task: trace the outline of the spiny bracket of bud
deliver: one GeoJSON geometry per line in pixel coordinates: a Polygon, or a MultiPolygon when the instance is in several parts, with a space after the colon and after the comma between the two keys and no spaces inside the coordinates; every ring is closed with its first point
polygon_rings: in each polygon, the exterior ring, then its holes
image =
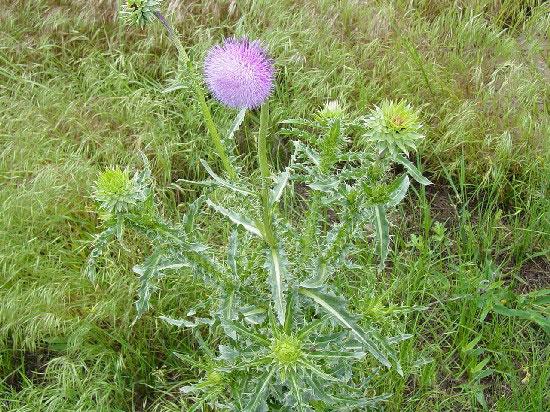
{"type": "Polygon", "coordinates": [[[339,120],[343,118],[345,114],[345,112],[338,100],[332,100],[334,101],[329,101],[325,104],[323,108],[318,111],[317,116],[317,120],[323,125],[331,124],[330,123],[335,120],[339,120]]]}
{"type": "Polygon", "coordinates": [[[147,196],[147,188],[140,184],[138,176],[130,177],[128,170],[123,170],[119,168],[108,169],[101,173],[96,182],[94,197],[100,204],[101,209],[108,213],[123,213],[132,209],[139,203],[144,201],[147,196]]]}
{"type": "Polygon", "coordinates": [[[300,340],[294,336],[290,335],[284,335],[274,340],[272,348],[272,355],[277,363],[284,367],[288,367],[296,364],[303,356],[302,344],[300,340]]]}
{"type": "Polygon", "coordinates": [[[363,137],[363,142],[367,143],[371,142],[376,144],[381,153],[387,151],[392,155],[403,153],[408,155],[409,151],[415,151],[417,142],[424,137],[420,132],[421,126],[419,119],[419,113],[404,101],[395,102],[386,100],[381,105],[376,107],[366,119],[365,124],[367,130],[363,137]]]}
{"type": "Polygon", "coordinates": [[[138,25],[142,29],[156,18],[155,13],[160,12],[160,8],[161,0],[126,0],[122,6],[121,15],[124,21],[130,24],[138,25]]]}

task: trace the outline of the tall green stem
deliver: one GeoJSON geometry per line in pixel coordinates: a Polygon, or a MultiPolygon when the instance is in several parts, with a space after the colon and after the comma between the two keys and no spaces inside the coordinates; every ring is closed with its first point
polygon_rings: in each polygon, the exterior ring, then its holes
{"type": "Polygon", "coordinates": [[[168,32],[169,37],[177,49],[178,53],[178,72],[181,73],[186,69],[191,73],[193,87],[195,94],[199,102],[205,123],[209,134],[214,146],[214,150],[220,159],[223,167],[230,179],[237,179],[237,173],[227,154],[220,135],[216,126],[213,120],[210,108],[206,101],[205,94],[202,85],[196,80],[190,60],[179,38],[164,16],[159,12],[154,12],[157,18],[168,32]]]}
{"type": "Polygon", "coordinates": [[[268,104],[266,103],[262,105],[260,115],[260,125],[257,143],[258,161],[261,174],[262,178],[264,181],[264,186],[270,182],[267,181],[271,175],[268,164],[267,151],[267,133],[269,117],[269,113],[268,104]]]}

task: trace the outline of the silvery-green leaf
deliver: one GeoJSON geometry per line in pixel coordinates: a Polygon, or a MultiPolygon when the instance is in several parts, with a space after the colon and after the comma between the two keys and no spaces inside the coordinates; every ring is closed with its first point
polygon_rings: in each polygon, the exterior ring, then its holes
{"type": "Polygon", "coordinates": [[[262,237],[262,233],[260,231],[251,220],[243,216],[236,212],[232,211],[214,203],[207,199],[207,205],[228,218],[234,223],[242,226],[251,233],[257,236],[262,237]]]}
{"type": "Polygon", "coordinates": [[[377,249],[380,259],[379,270],[383,270],[388,253],[389,249],[389,231],[388,222],[386,217],[385,208],[383,205],[377,205],[374,207],[375,229],[376,241],[377,249]]]}
{"type": "Polygon", "coordinates": [[[232,183],[222,178],[215,173],[204,160],[200,159],[201,163],[213,180],[221,186],[229,189],[237,193],[248,195],[252,195],[253,193],[247,190],[238,187],[232,183]]]}
{"type": "Polygon", "coordinates": [[[366,353],[362,351],[314,351],[316,352],[311,352],[306,355],[309,357],[324,359],[345,358],[356,359],[360,359],[364,357],[366,353]]]}
{"type": "Polygon", "coordinates": [[[191,320],[183,319],[174,319],[169,317],[163,316],[159,316],[159,318],[167,323],[177,327],[184,328],[193,328],[199,325],[210,325],[214,324],[214,319],[202,318],[198,317],[191,320]]]}
{"type": "Polygon", "coordinates": [[[230,235],[228,253],[228,263],[230,267],[233,276],[235,280],[239,279],[237,267],[237,257],[238,237],[238,233],[236,229],[233,229],[230,235]]]}
{"type": "Polygon", "coordinates": [[[240,309],[240,311],[243,316],[245,321],[253,325],[260,324],[264,322],[266,317],[266,310],[262,308],[253,305],[249,305],[240,309]]]}
{"type": "Polygon", "coordinates": [[[271,287],[273,301],[277,317],[281,325],[284,324],[286,305],[285,295],[286,287],[286,280],[288,276],[286,257],[282,248],[280,247],[271,247],[267,252],[266,267],[270,274],[269,282],[271,287]]]}
{"type": "Polygon", "coordinates": [[[403,156],[398,153],[395,157],[396,161],[404,166],[408,173],[419,183],[423,185],[429,185],[433,183],[422,175],[415,165],[403,156]]]}
{"type": "Polygon", "coordinates": [[[219,359],[229,361],[233,361],[239,357],[240,353],[239,351],[229,346],[225,345],[219,345],[218,349],[219,353],[219,359]]]}
{"type": "Polygon", "coordinates": [[[302,287],[298,289],[301,294],[311,299],[321,306],[326,311],[339,323],[349,330],[365,347],[367,351],[373,355],[380,363],[387,367],[391,367],[391,364],[385,355],[380,351],[363,330],[354,320],[345,308],[345,303],[342,299],[335,296],[324,293],[317,289],[309,289],[302,287]]]}
{"type": "Polygon", "coordinates": [[[247,338],[252,341],[258,343],[263,346],[270,346],[270,341],[265,338],[261,335],[253,331],[249,328],[242,326],[239,322],[235,321],[227,321],[227,324],[237,332],[238,337],[247,338]]]}
{"type": "Polygon", "coordinates": [[[92,282],[94,282],[96,277],[96,266],[97,260],[102,254],[109,243],[121,230],[120,225],[121,227],[121,222],[117,221],[116,226],[110,226],[95,237],[92,250],[89,255],[85,266],[84,267],[83,272],[88,278],[92,282]]]}
{"type": "Polygon", "coordinates": [[[246,113],[247,109],[246,108],[242,108],[237,114],[233,123],[231,127],[228,132],[227,139],[229,140],[233,140],[234,136],[234,134],[238,131],[244,120],[246,113]]]}
{"type": "Polygon", "coordinates": [[[291,391],[295,399],[294,410],[301,412],[305,412],[304,403],[302,394],[306,388],[304,386],[301,382],[299,382],[297,377],[294,372],[290,372],[287,378],[290,383],[291,391]]]}
{"type": "Polygon", "coordinates": [[[149,306],[150,297],[155,287],[152,280],[158,276],[157,266],[162,256],[160,251],[156,251],[151,256],[146,259],[142,265],[138,265],[133,268],[134,272],[139,276],[140,285],[138,289],[138,299],[135,303],[137,314],[134,322],[138,319],[148,310],[149,306]]]}
{"type": "Polygon", "coordinates": [[[277,177],[276,183],[274,187],[270,193],[270,204],[272,205],[278,202],[280,199],[289,180],[290,174],[288,167],[284,172],[280,173],[277,177]]]}
{"type": "Polygon", "coordinates": [[[387,339],[388,344],[393,345],[409,339],[413,337],[413,335],[411,334],[403,334],[399,335],[388,338],[387,339]]]}
{"type": "Polygon", "coordinates": [[[320,164],[320,155],[312,149],[310,147],[306,146],[299,142],[295,141],[294,144],[297,151],[300,151],[304,153],[309,160],[317,166],[321,165],[320,164]]]}
{"type": "Polygon", "coordinates": [[[182,89],[186,88],[186,86],[178,82],[175,81],[161,91],[161,93],[165,94],[169,93],[182,89]]]}
{"type": "Polygon", "coordinates": [[[389,207],[393,207],[399,204],[404,198],[408,190],[410,182],[408,175],[403,175],[396,180],[392,185],[394,189],[390,194],[390,198],[386,205],[389,207]]]}
{"type": "Polygon", "coordinates": [[[187,212],[183,216],[182,220],[186,233],[190,233],[193,229],[195,217],[196,217],[207,196],[201,195],[196,200],[189,204],[187,212]]]}
{"type": "Polygon", "coordinates": [[[272,377],[275,372],[275,368],[272,367],[261,375],[258,380],[256,385],[252,392],[252,396],[249,402],[245,408],[245,412],[256,412],[265,404],[266,400],[267,391],[272,377]]]}

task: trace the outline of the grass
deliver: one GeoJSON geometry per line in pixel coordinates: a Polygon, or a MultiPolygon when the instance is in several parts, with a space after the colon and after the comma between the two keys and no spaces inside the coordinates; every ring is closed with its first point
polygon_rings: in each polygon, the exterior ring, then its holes
{"type": "MultiPolygon", "coordinates": [[[[536,322],[483,310],[499,292],[509,293],[508,308],[519,308],[521,295],[548,287],[550,270],[549,134],[550,128],[549,6],[534,0],[313,1],[278,0],[230,1],[165,1],[192,59],[199,61],[208,47],[225,36],[246,34],[266,41],[278,65],[278,84],[270,107],[275,121],[310,113],[329,99],[342,99],[352,113],[361,113],[384,98],[404,98],[421,109],[427,136],[417,160],[436,185],[424,189],[417,187],[405,206],[392,217],[394,235],[388,270],[380,277],[374,269],[376,260],[368,238],[360,258],[364,270],[341,274],[333,281],[351,297],[351,305],[369,321],[375,321],[387,334],[406,331],[415,337],[399,347],[406,377],[385,371],[373,381],[373,391],[394,393],[386,407],[389,411],[474,410],[520,411],[542,411],[550,409],[548,336],[536,322]]],[[[174,350],[198,357],[193,338],[157,320],[160,314],[181,313],[205,297],[206,291],[183,274],[164,277],[153,300],[154,308],[132,327],[132,305],[137,285],[131,268],[145,253],[139,239],[129,239],[126,250],[113,247],[103,266],[97,286],[81,277],[90,238],[98,223],[91,198],[91,183],[105,166],[129,164],[139,168],[138,148],[151,160],[165,214],[176,218],[197,189],[173,186],[176,180],[202,177],[198,160],[210,152],[198,111],[185,90],[162,94],[176,68],[176,55],[159,26],[147,33],[117,25],[114,1],[16,0],[0,9],[0,410],[17,411],[150,411],[185,410],[187,403],[177,389],[200,373],[171,354],[174,350]]],[[[229,228],[218,218],[203,215],[201,225],[205,237],[216,239],[229,228]]],[[[252,121],[238,133],[237,146],[244,159],[254,150],[252,121]]],[[[270,136],[274,156],[283,165],[290,145],[276,132],[270,136]]],[[[232,114],[217,105],[213,109],[222,126],[229,127],[232,114]]]]}

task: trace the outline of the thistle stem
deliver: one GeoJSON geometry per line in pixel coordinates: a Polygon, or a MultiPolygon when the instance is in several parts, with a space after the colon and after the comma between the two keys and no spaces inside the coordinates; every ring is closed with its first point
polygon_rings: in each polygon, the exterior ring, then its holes
{"type": "Polygon", "coordinates": [[[195,94],[199,102],[203,117],[209,134],[214,146],[214,150],[220,159],[223,167],[230,179],[237,179],[237,173],[226,152],[222,139],[216,126],[213,120],[210,108],[206,101],[204,90],[201,84],[195,78],[192,65],[188,56],[179,38],[174,30],[163,15],[159,12],[155,10],[154,14],[164,27],[168,33],[170,39],[175,46],[178,52],[178,72],[181,73],[186,69],[191,73],[193,87],[195,94]]]}
{"type": "Polygon", "coordinates": [[[261,174],[264,181],[264,185],[268,184],[267,180],[271,174],[269,168],[267,156],[267,130],[268,126],[269,114],[268,104],[266,103],[262,105],[260,115],[260,126],[259,130],[257,143],[258,161],[261,174]]]}

